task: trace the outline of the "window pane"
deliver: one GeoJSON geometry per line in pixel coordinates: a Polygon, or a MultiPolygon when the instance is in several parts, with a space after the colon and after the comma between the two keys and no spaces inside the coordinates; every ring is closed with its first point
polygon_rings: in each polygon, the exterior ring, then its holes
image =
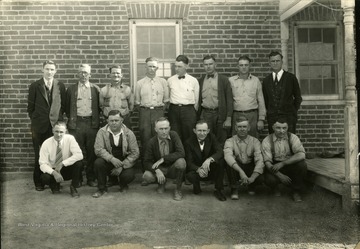
{"type": "Polygon", "coordinates": [[[149,43],[150,39],[149,32],[147,28],[145,27],[137,27],[136,31],[137,39],[138,43],[149,43]]]}
{"type": "Polygon", "coordinates": [[[309,34],[310,42],[322,42],[321,33],[321,29],[317,28],[313,28],[309,29],[309,34]]]}
{"type": "Polygon", "coordinates": [[[332,75],[332,65],[324,65],[322,68],[322,77],[325,78],[330,78],[334,77],[332,75]]]}
{"type": "Polygon", "coordinates": [[[163,31],[162,27],[151,27],[149,28],[150,34],[150,42],[153,43],[160,43],[160,45],[163,41],[163,31]]]}
{"type": "Polygon", "coordinates": [[[298,31],[298,42],[301,43],[307,43],[308,41],[308,29],[303,28],[299,28],[298,31]]]}
{"type": "Polygon", "coordinates": [[[163,58],[166,59],[172,59],[172,61],[175,57],[176,59],[176,45],[174,44],[165,44],[164,47],[164,53],[163,58]]]}
{"type": "Polygon", "coordinates": [[[145,69],[146,64],[144,63],[137,63],[137,79],[139,80],[143,78],[144,76],[145,78],[146,71],[146,67],[145,69]]]}
{"type": "Polygon", "coordinates": [[[300,82],[301,93],[306,95],[310,94],[309,89],[309,81],[306,79],[301,79],[300,82]]]}
{"type": "Polygon", "coordinates": [[[314,79],[321,78],[321,74],[322,66],[316,66],[312,65],[312,67],[310,64],[309,69],[309,78],[314,79]]]}
{"type": "Polygon", "coordinates": [[[324,82],[324,92],[322,93],[327,94],[335,94],[337,93],[337,89],[335,79],[325,79],[324,82]]]}
{"type": "Polygon", "coordinates": [[[321,79],[311,79],[310,82],[310,90],[311,94],[321,94],[323,93],[322,88],[322,83],[321,79]]]}
{"type": "Polygon", "coordinates": [[[174,44],[175,38],[176,40],[175,31],[175,27],[163,27],[164,37],[164,43],[169,43],[174,44]]]}
{"type": "Polygon", "coordinates": [[[326,60],[334,60],[334,55],[333,50],[334,52],[333,45],[333,44],[313,43],[307,45],[309,56],[309,60],[317,61],[326,60]]]}
{"type": "Polygon", "coordinates": [[[140,58],[146,58],[150,56],[150,49],[148,45],[146,44],[142,44],[138,43],[137,46],[137,57],[140,58]]]}
{"type": "Polygon", "coordinates": [[[309,59],[309,44],[303,43],[298,45],[298,49],[299,61],[303,62],[304,61],[308,61],[309,59]]]}
{"type": "Polygon", "coordinates": [[[335,43],[335,35],[336,29],[334,28],[324,28],[323,31],[323,42],[326,43],[335,43]]]}
{"type": "Polygon", "coordinates": [[[163,50],[163,45],[159,44],[150,44],[150,52],[151,56],[154,56],[159,58],[163,58],[163,53],[162,48],[163,50]]]}
{"type": "Polygon", "coordinates": [[[309,77],[309,67],[307,66],[301,66],[299,67],[300,73],[301,80],[302,79],[308,79],[309,77]]]}

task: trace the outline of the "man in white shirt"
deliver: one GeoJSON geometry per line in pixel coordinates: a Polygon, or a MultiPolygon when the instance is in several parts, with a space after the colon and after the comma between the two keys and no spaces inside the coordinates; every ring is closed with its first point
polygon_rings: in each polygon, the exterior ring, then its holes
{"type": "Polygon", "coordinates": [[[39,159],[40,169],[44,174],[41,175],[41,180],[43,185],[49,185],[53,194],[56,194],[60,192],[60,183],[66,180],[72,180],[70,187],[70,192],[73,197],[78,199],[79,195],[76,188],[79,184],[80,175],[82,164],[83,154],[78,144],[72,135],[66,134],[67,128],[64,122],[59,121],[54,125],[53,132],[54,136],[45,140],[40,149],[40,157],[39,159]]]}

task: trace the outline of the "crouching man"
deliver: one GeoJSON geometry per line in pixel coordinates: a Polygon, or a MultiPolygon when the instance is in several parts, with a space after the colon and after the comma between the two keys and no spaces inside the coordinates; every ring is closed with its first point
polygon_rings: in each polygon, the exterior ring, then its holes
{"type": "Polygon", "coordinates": [[[157,192],[161,194],[165,191],[166,176],[176,180],[176,186],[173,199],[177,201],[182,200],[183,196],[181,190],[184,172],[186,168],[185,155],[184,149],[179,135],[174,131],[170,131],[170,123],[166,118],[162,117],[155,121],[155,130],[157,134],[149,140],[145,149],[144,160],[145,171],[143,175],[143,181],[147,183],[157,182],[158,184],[157,192]]]}
{"type": "Polygon", "coordinates": [[[109,174],[118,178],[121,193],[128,189],[128,184],[132,182],[135,178],[135,173],[133,167],[139,156],[139,148],[134,133],[123,124],[123,118],[119,110],[111,110],[108,114],[108,124],[100,129],[97,134],[94,147],[96,156],[99,157],[95,160],[94,167],[95,174],[98,182],[98,191],[92,195],[95,199],[107,193],[107,178],[109,174]]]}
{"type": "Polygon", "coordinates": [[[44,141],[40,149],[40,155],[39,159],[40,169],[43,173],[40,178],[43,185],[49,185],[52,192],[54,194],[60,193],[60,183],[66,180],[72,180],[70,187],[70,193],[72,197],[77,198],[80,196],[76,189],[79,184],[80,175],[82,164],[83,154],[78,144],[72,135],[66,134],[67,130],[66,123],[59,121],[53,125],[53,136],[44,141]]]}

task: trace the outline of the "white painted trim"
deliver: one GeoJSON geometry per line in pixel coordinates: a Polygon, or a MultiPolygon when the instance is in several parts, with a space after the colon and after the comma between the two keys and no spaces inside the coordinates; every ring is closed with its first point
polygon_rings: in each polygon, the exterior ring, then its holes
{"type": "Polygon", "coordinates": [[[345,100],[305,100],[300,104],[303,105],[307,105],[305,106],[314,105],[334,105],[345,106],[345,100]]]}
{"type": "Polygon", "coordinates": [[[316,0],[300,0],[300,1],[291,6],[290,8],[286,10],[282,13],[280,15],[280,21],[284,21],[297,13],[313,3],[316,0]]]}

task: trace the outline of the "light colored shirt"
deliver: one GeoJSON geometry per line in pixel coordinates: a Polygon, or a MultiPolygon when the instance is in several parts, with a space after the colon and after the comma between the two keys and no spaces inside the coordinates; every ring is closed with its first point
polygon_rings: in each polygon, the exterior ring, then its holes
{"type": "Polygon", "coordinates": [[[197,110],[198,108],[199,96],[199,85],[198,80],[194,77],[188,74],[185,74],[185,79],[178,79],[178,75],[176,74],[168,79],[168,83],[170,91],[170,103],[174,104],[178,104],[187,105],[193,104],[195,109],[197,110]]]}
{"type": "Polygon", "coordinates": [[[199,146],[200,146],[200,150],[203,151],[204,150],[205,142],[204,140],[202,144],[201,145],[201,140],[198,140],[199,146]]]}
{"type": "Polygon", "coordinates": [[[146,107],[153,107],[164,106],[164,103],[169,101],[169,90],[167,81],[164,79],[159,77],[155,77],[152,79],[147,76],[137,82],[135,92],[135,104],[146,107]]]}
{"type": "Polygon", "coordinates": [[[204,79],[202,91],[202,105],[204,108],[215,109],[213,108],[218,108],[218,74],[216,73],[213,75],[215,76],[210,78],[206,77],[204,79]]]}
{"type": "Polygon", "coordinates": [[[115,86],[113,86],[110,84],[101,88],[99,97],[100,107],[102,109],[103,113],[107,118],[109,111],[114,110],[118,110],[120,111],[122,116],[129,114],[130,110],[134,109],[133,108],[134,102],[134,97],[132,93],[131,88],[128,86],[123,84],[115,86]]]}
{"type": "Polygon", "coordinates": [[[273,79],[275,82],[275,76],[277,75],[278,82],[279,82],[284,72],[284,71],[282,68],[277,74],[274,72],[272,72],[273,79]]]}
{"type": "Polygon", "coordinates": [[[261,145],[258,139],[249,135],[244,140],[240,139],[236,134],[230,138],[226,140],[224,147],[224,159],[231,168],[235,164],[241,163],[242,164],[248,164],[254,162],[255,166],[254,171],[260,174],[262,174],[264,170],[264,164],[263,157],[261,151],[261,145]]]}
{"type": "Polygon", "coordinates": [[[291,152],[289,145],[289,139],[287,135],[283,138],[281,139],[276,137],[275,134],[269,134],[262,142],[262,151],[264,159],[264,162],[284,161],[291,157],[294,154],[301,153],[305,153],[305,150],[300,140],[295,134],[291,134],[290,141],[291,147],[293,154],[291,152]],[[274,156],[272,152],[272,148],[270,139],[272,140],[274,147],[273,146],[274,156]]]}
{"type": "MultiPolygon", "coordinates": [[[[53,138],[55,137],[51,137],[44,141],[40,149],[40,156],[39,158],[40,170],[45,173],[52,174],[56,165],[55,166],[57,148],[58,142],[53,138]]],[[[81,150],[78,144],[73,136],[69,134],[64,134],[63,138],[60,142],[60,148],[61,146],[63,160],[62,163],[65,167],[73,165],[74,163],[83,159],[83,155],[81,150]]]]}
{"type": "Polygon", "coordinates": [[[112,134],[114,142],[114,145],[117,146],[118,146],[121,134],[123,134],[123,130],[122,128],[118,134],[114,134],[111,130],[109,126],[107,129],[107,131],[111,134],[112,134]]]}
{"type": "Polygon", "coordinates": [[[43,79],[45,83],[45,85],[50,91],[52,89],[53,79],[49,80],[46,80],[44,77],[43,79]]]}
{"type": "Polygon", "coordinates": [[[92,112],[91,105],[92,101],[90,84],[91,83],[87,82],[84,84],[79,82],[78,85],[77,107],[77,115],[80,116],[85,117],[92,116],[92,112]]]}
{"type": "Polygon", "coordinates": [[[169,154],[169,143],[171,139],[170,136],[169,137],[163,140],[163,139],[158,138],[159,146],[161,157],[163,157],[169,154]]]}
{"type": "Polygon", "coordinates": [[[241,79],[238,75],[230,77],[229,79],[231,86],[233,95],[234,103],[234,111],[246,111],[256,109],[258,109],[259,120],[265,120],[266,112],[265,104],[264,99],[261,82],[257,77],[250,74],[247,79],[241,79]]]}

